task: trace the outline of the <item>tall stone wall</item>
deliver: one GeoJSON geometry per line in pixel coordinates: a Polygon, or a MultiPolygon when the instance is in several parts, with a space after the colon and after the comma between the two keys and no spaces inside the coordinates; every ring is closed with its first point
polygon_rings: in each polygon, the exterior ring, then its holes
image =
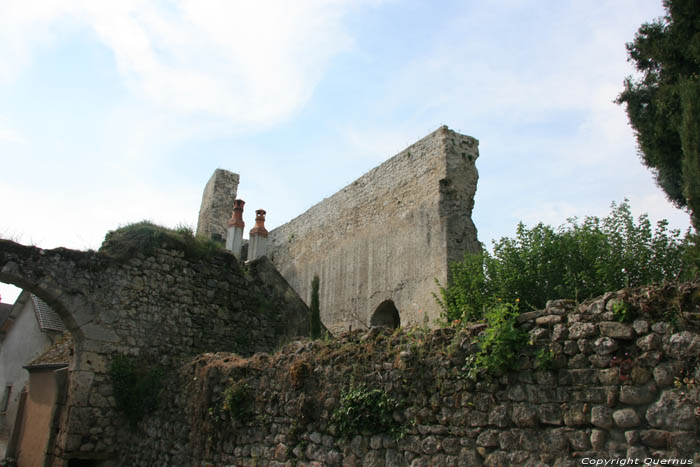
{"type": "Polygon", "coordinates": [[[449,262],[461,259],[465,251],[478,251],[477,231],[471,219],[478,176],[475,164],[478,154],[478,140],[441,127],[288,223],[271,231],[269,237],[268,256],[303,299],[310,303],[310,285],[314,275],[320,276],[320,304],[322,320],[331,332],[368,327],[374,313],[381,304],[392,301],[398,311],[401,325],[431,321],[440,314],[432,294],[437,291],[435,277],[445,284],[449,262]]]}
{"type": "Polygon", "coordinates": [[[466,377],[465,363],[478,349],[478,337],[487,325],[479,324],[457,329],[404,329],[393,333],[382,328],[347,333],[330,341],[295,342],[274,355],[259,354],[247,360],[231,354],[204,354],[182,366],[163,395],[160,411],[143,421],[136,432],[119,442],[131,448],[123,451],[119,465],[240,466],[465,466],[688,465],[700,463],[700,284],[696,283],[615,292],[580,305],[564,300],[550,302],[545,309],[520,315],[517,327],[529,334],[515,358],[515,370],[490,377],[480,375],[474,380],[466,377]],[[391,414],[394,436],[386,428],[374,433],[368,421],[356,432],[341,432],[341,419],[332,416],[341,405],[343,392],[361,387],[382,391],[398,402],[391,414]],[[619,309],[638,316],[630,323],[619,323],[619,309]]]}
{"type": "Polygon", "coordinates": [[[232,215],[234,203],[237,193],[237,189],[239,182],[239,175],[222,169],[217,168],[205,187],[200,208],[196,235],[208,238],[216,238],[225,240],[228,226],[228,221],[232,215]]]}

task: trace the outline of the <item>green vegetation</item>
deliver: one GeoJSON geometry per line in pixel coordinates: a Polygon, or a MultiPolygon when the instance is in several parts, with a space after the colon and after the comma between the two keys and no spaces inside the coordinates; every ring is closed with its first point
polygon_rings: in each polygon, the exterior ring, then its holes
{"type": "Polygon", "coordinates": [[[317,339],[321,337],[321,323],[320,316],[319,293],[319,279],[318,275],[314,275],[312,282],[311,305],[311,311],[310,334],[311,339],[317,339]]]}
{"type": "Polygon", "coordinates": [[[230,416],[231,419],[243,422],[249,419],[252,414],[252,401],[249,387],[245,381],[235,381],[229,380],[229,384],[225,389],[223,393],[223,399],[221,407],[221,412],[230,416]]]}
{"type": "Polygon", "coordinates": [[[486,310],[484,317],[488,326],[480,336],[478,341],[479,347],[478,352],[467,357],[465,369],[470,379],[476,379],[478,375],[484,373],[489,376],[497,376],[503,372],[514,368],[518,361],[518,357],[527,344],[527,334],[516,327],[517,309],[516,305],[504,303],[500,303],[486,310]]]}
{"type": "Polygon", "coordinates": [[[448,323],[478,320],[501,301],[516,304],[519,312],[529,308],[542,309],[548,299],[567,298],[582,300],[600,295],[608,291],[677,279],[687,279],[691,273],[687,252],[689,244],[688,236],[681,237],[679,230],[667,230],[667,221],[660,221],[653,231],[647,214],[640,216],[636,222],[626,201],[619,205],[613,203],[611,213],[605,218],[587,217],[581,222],[574,218],[556,229],[541,223],[530,229],[519,223],[516,238],[503,238],[494,244],[493,253],[466,254],[464,261],[451,264],[448,287],[439,286],[440,296],[435,297],[442,309],[442,319],[448,323]]]}
{"type": "Polygon", "coordinates": [[[148,256],[157,248],[172,248],[182,251],[190,258],[200,258],[210,256],[222,249],[221,244],[213,240],[196,237],[190,227],[184,226],[179,226],[175,229],[170,229],[154,224],[149,221],[142,221],[137,223],[127,225],[107,233],[104,241],[99,251],[121,260],[126,260],[133,257],[138,253],[148,256]]]}
{"type": "Polygon", "coordinates": [[[628,58],[642,75],[640,79],[626,78],[624,91],[618,96],[617,103],[624,104],[631,124],[635,131],[642,161],[654,173],[657,183],[676,206],[689,208],[696,235],[700,229],[700,21],[700,2],[693,0],[664,0],[665,16],[650,23],[643,24],[637,32],[633,42],[627,44],[628,58]]]}
{"type": "Polygon", "coordinates": [[[123,355],[115,355],[110,366],[110,375],[112,380],[116,404],[118,409],[125,413],[133,428],[144,416],[157,408],[159,395],[162,388],[162,381],[165,373],[162,368],[151,365],[145,365],[135,358],[123,355]]]}
{"type": "Polygon", "coordinates": [[[629,305],[625,302],[621,300],[616,300],[612,305],[612,309],[613,315],[616,320],[620,322],[626,323],[630,323],[634,321],[638,315],[635,308],[629,305]]]}
{"type": "Polygon", "coordinates": [[[399,406],[397,401],[380,389],[370,389],[363,385],[347,390],[342,393],[340,405],[332,414],[331,421],[337,426],[338,432],[341,436],[348,438],[356,434],[367,433],[373,434],[390,432],[396,436],[401,436],[401,426],[393,419],[393,413],[399,406]]]}
{"type": "Polygon", "coordinates": [[[556,355],[550,344],[549,346],[540,348],[535,355],[535,369],[542,370],[549,370],[553,369],[556,355]]]}

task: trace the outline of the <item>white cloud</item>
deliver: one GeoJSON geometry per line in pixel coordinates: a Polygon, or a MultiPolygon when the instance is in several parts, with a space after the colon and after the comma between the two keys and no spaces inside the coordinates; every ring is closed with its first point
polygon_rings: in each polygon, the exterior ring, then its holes
{"type": "Polygon", "coordinates": [[[0,117],[0,143],[24,143],[25,139],[24,138],[19,131],[9,126],[0,117]]]}
{"type": "Polygon", "coordinates": [[[57,39],[52,32],[56,25],[65,23],[88,26],[113,52],[120,72],[135,93],[162,108],[185,113],[198,113],[223,117],[236,124],[258,124],[278,121],[296,111],[307,101],[332,56],[351,47],[352,42],[343,29],[342,18],[353,3],[345,0],[329,2],[318,0],[263,2],[231,2],[223,0],[200,1],[184,0],[171,4],[141,0],[124,0],[117,2],[98,2],[90,0],[41,1],[35,0],[5,0],[0,21],[0,60],[3,64],[0,79],[13,79],[18,71],[30,62],[33,48],[42,43],[50,43],[57,39]]]}

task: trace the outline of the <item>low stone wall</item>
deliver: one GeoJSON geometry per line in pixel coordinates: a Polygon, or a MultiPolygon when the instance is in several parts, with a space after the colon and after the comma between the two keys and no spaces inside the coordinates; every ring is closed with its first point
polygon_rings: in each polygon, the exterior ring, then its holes
{"type": "Polygon", "coordinates": [[[598,460],[638,459],[637,465],[649,462],[683,465],[700,462],[699,420],[700,414],[700,337],[696,319],[700,306],[700,288],[698,283],[618,292],[575,307],[570,301],[551,301],[546,309],[520,315],[520,327],[528,332],[530,344],[524,345],[515,370],[492,379],[481,376],[474,381],[465,377],[464,361],[477,350],[476,340],[484,325],[433,330],[414,328],[393,332],[381,328],[352,332],[330,341],[294,342],[273,355],[260,354],[248,359],[229,354],[204,354],[179,369],[163,395],[160,411],[143,421],[132,436],[119,442],[131,448],[120,458],[121,465],[174,465],[367,466],[591,465],[598,460]],[[393,412],[394,427],[403,437],[369,432],[343,437],[332,415],[341,403],[343,391],[353,387],[379,388],[400,404],[393,412]],[[615,320],[626,313],[638,313],[634,322],[622,323],[615,320]],[[543,369],[542,350],[549,352],[549,369],[543,369]]]}

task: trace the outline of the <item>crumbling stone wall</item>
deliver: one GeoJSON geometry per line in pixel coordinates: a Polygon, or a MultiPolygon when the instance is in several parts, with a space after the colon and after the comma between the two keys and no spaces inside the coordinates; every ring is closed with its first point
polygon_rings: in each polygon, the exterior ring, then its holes
{"type": "Polygon", "coordinates": [[[322,321],[332,332],[369,327],[372,315],[383,302],[392,301],[399,313],[401,325],[432,321],[440,315],[432,293],[437,291],[435,277],[445,284],[449,262],[462,259],[464,251],[479,251],[476,230],[471,218],[478,175],[475,165],[478,154],[478,140],[441,127],[288,223],[269,232],[268,256],[303,299],[310,304],[310,285],[314,275],[320,276],[320,305],[322,321]]]}
{"type": "Polygon", "coordinates": [[[45,250],[0,239],[0,281],[17,285],[34,293],[48,303],[59,315],[73,337],[76,350],[70,367],[68,397],[62,415],[51,465],[65,465],[68,459],[113,459],[122,448],[116,441],[128,425],[124,416],[115,411],[115,402],[108,372],[110,361],[115,354],[125,354],[169,368],[179,365],[182,359],[207,351],[232,351],[243,355],[272,350],[290,338],[309,334],[309,310],[265,257],[244,267],[228,252],[221,251],[197,258],[177,249],[157,247],[147,256],[140,254],[117,260],[102,253],[73,251],[65,249],[45,250]]]}
{"type": "Polygon", "coordinates": [[[228,226],[228,222],[233,211],[234,203],[237,193],[237,189],[239,182],[239,175],[222,169],[216,169],[214,173],[206,185],[204,190],[198,218],[196,235],[210,239],[225,240],[228,226]]]}
{"type": "Polygon", "coordinates": [[[525,344],[518,358],[517,369],[493,378],[479,377],[475,382],[465,377],[465,358],[476,351],[475,338],[485,327],[482,323],[461,329],[403,329],[395,333],[381,328],[347,333],[337,340],[293,343],[275,355],[259,354],[248,360],[229,354],[205,354],[182,366],[165,397],[160,411],[140,424],[139,431],[123,443],[133,447],[120,458],[121,465],[157,465],[382,466],[481,466],[530,465],[549,466],[600,465],[593,462],[614,461],[620,465],[687,465],[700,462],[699,422],[700,418],[700,337],[699,328],[700,283],[612,293],[578,306],[565,299],[548,303],[547,309],[521,314],[518,325],[529,333],[530,344],[525,344]],[[381,389],[400,403],[392,417],[404,435],[400,440],[386,433],[361,433],[344,439],[332,417],[344,389],[361,386],[381,389]],[[225,414],[226,388],[247,387],[247,397],[227,400],[228,405],[249,403],[253,413],[241,420],[225,414]],[[632,323],[617,322],[622,303],[639,314],[632,323]],[[553,351],[548,366],[536,355],[543,349],[553,351]]]}

